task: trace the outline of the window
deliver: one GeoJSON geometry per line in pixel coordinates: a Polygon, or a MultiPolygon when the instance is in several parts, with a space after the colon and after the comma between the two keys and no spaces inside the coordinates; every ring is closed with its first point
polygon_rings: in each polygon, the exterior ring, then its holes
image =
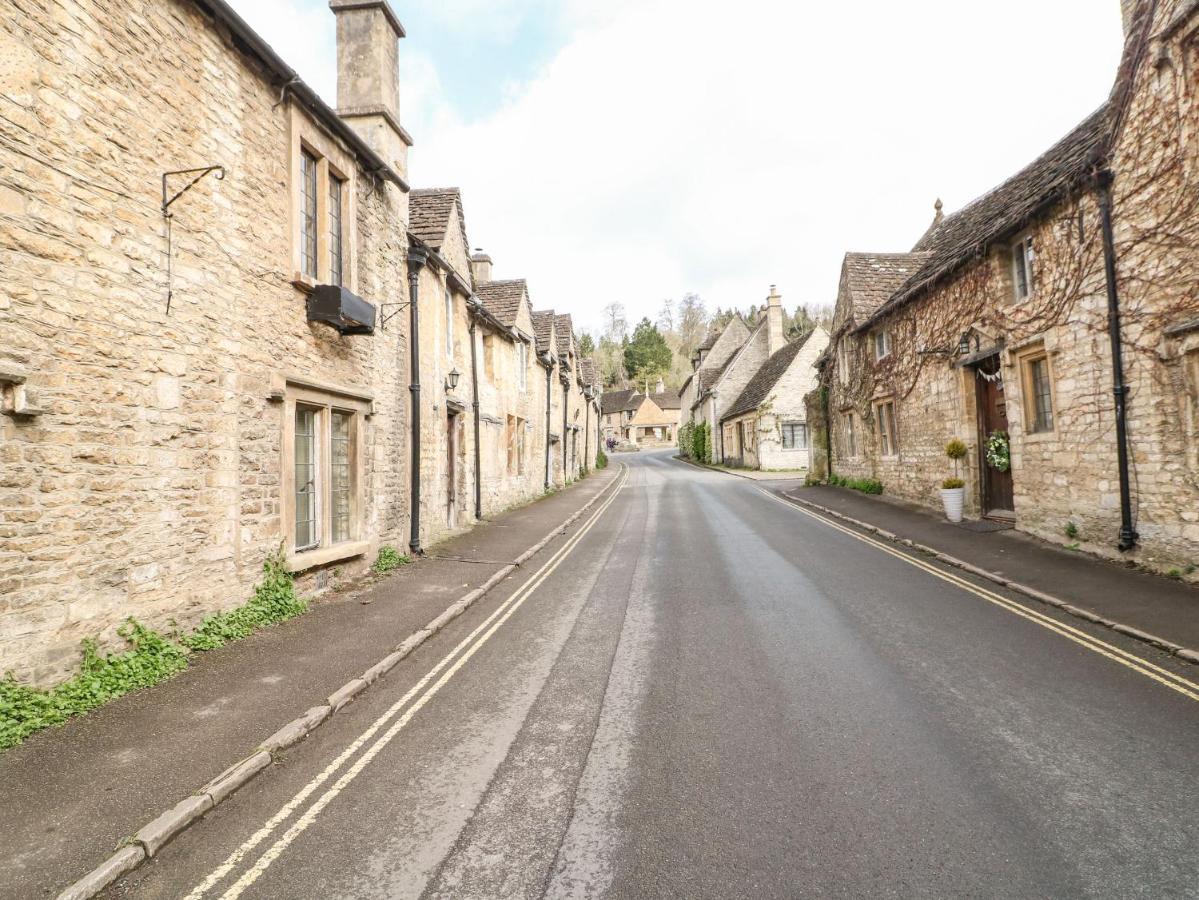
{"type": "Polygon", "coordinates": [[[360,459],[361,429],[365,414],[369,412],[369,400],[331,394],[316,388],[289,384],[287,391],[289,413],[285,421],[284,445],[291,458],[284,470],[286,474],[283,496],[284,521],[289,523],[287,536],[293,565],[299,569],[366,552],[361,545],[360,459]]]}
{"type": "Polygon", "coordinates": [[[1050,362],[1046,353],[1041,350],[1024,356],[1021,360],[1025,415],[1025,424],[1029,433],[1040,433],[1054,431],[1054,414],[1050,362]]]}
{"type": "Polygon", "coordinates": [[[885,328],[880,328],[872,333],[872,337],[875,361],[880,360],[887,356],[891,351],[891,341],[889,329],[885,328]]]}
{"type": "Polygon", "coordinates": [[[804,450],[808,448],[807,423],[782,423],[782,442],[784,450],[804,450]]]}
{"type": "Polygon", "coordinates": [[[845,416],[845,447],[847,457],[853,458],[857,456],[856,435],[856,417],[855,413],[851,412],[845,416]]]}
{"type": "Polygon", "coordinates": [[[453,300],[452,293],[447,285],[445,292],[445,297],[446,343],[446,351],[448,356],[452,357],[453,353],[453,333],[454,317],[453,300]]]}
{"type": "Polygon", "coordinates": [[[507,416],[508,427],[507,454],[507,468],[510,475],[524,474],[525,468],[525,420],[519,417],[507,416]]]}
{"type": "Polygon", "coordinates": [[[319,529],[317,505],[318,494],[317,475],[318,470],[316,422],[319,412],[315,409],[297,406],[295,426],[295,536],[294,545],[297,550],[303,550],[317,545],[319,538],[319,529]]]}
{"type": "Polygon", "coordinates": [[[876,422],[878,428],[880,455],[886,457],[898,455],[898,447],[894,401],[888,400],[876,403],[876,422]]]}
{"type": "Polygon", "coordinates": [[[527,390],[528,348],[524,340],[518,338],[517,343],[517,381],[519,390],[523,392],[527,390]]]}
{"type": "Polygon", "coordinates": [[[355,158],[324,130],[316,126],[299,107],[290,108],[290,133],[287,178],[290,220],[291,280],[296,287],[307,292],[318,284],[333,284],[355,290],[354,266],[355,248],[355,158]]]}
{"type": "Polygon", "coordinates": [[[317,228],[317,208],[318,184],[317,159],[305,149],[301,155],[301,272],[314,280],[317,276],[318,243],[317,228]]]}
{"type": "Polygon", "coordinates": [[[330,262],[329,283],[340,286],[343,282],[343,189],[344,181],[331,173],[329,177],[329,248],[330,262]]]}
{"type": "Polygon", "coordinates": [[[849,383],[850,373],[850,361],[851,347],[849,341],[846,339],[841,341],[838,347],[837,357],[838,371],[840,383],[845,384],[849,383]]]}
{"type": "Polygon", "coordinates": [[[1016,300],[1026,300],[1032,294],[1034,273],[1034,259],[1033,238],[1028,235],[1018,240],[1012,248],[1013,281],[1016,300]]]}

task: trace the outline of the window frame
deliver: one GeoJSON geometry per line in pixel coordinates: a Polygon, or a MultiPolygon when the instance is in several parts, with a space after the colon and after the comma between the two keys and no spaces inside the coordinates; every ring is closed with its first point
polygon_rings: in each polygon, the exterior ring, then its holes
{"type": "Polygon", "coordinates": [[[1026,435],[1031,436],[1053,435],[1057,430],[1058,406],[1052,356],[1042,344],[1021,350],[1017,358],[1019,369],[1023,414],[1022,418],[1026,435]],[[1046,392],[1039,392],[1036,382],[1036,365],[1044,362],[1045,384],[1046,392]],[[1048,403],[1048,424],[1042,421],[1038,401],[1043,395],[1048,403]]]}
{"type": "Polygon", "coordinates": [[[809,447],[809,440],[808,427],[806,421],[793,420],[780,423],[782,450],[787,451],[808,451],[809,447]],[[795,445],[795,439],[796,429],[799,429],[798,433],[803,437],[801,445],[795,445]],[[791,446],[788,446],[788,429],[791,429],[792,436],[791,441],[791,446]]]}
{"type": "Polygon", "coordinates": [[[857,446],[856,423],[856,412],[850,411],[845,416],[846,427],[844,432],[846,441],[846,457],[850,459],[854,459],[858,457],[857,446]]]}
{"type": "Polygon", "coordinates": [[[1015,239],[1010,246],[1009,264],[1010,264],[1014,298],[1018,303],[1031,299],[1035,293],[1036,256],[1034,235],[1030,232],[1026,232],[1015,239]],[[1023,269],[1024,293],[1021,293],[1021,269],[1023,269]]]}
{"type": "Polygon", "coordinates": [[[288,176],[292,285],[307,293],[319,284],[339,284],[352,292],[357,290],[356,163],[354,155],[293,105],[290,110],[288,176]],[[316,268],[314,273],[306,268],[304,254],[304,197],[303,158],[306,154],[316,161],[316,268]],[[332,215],[330,209],[332,195],[331,178],[341,182],[341,279],[333,279],[332,215]]]}
{"type": "Polygon", "coordinates": [[[299,571],[335,561],[365,554],[370,546],[365,534],[367,525],[365,513],[365,453],[367,421],[371,411],[370,397],[344,393],[337,389],[318,387],[297,380],[288,382],[284,391],[284,422],[282,439],[281,520],[287,568],[291,571],[299,571]],[[297,544],[296,444],[297,412],[306,408],[314,413],[314,451],[315,511],[314,540],[301,546],[297,544]],[[348,415],[347,458],[349,470],[347,535],[334,541],[333,467],[334,455],[333,417],[336,413],[348,415]]]}
{"type": "Polygon", "coordinates": [[[517,338],[517,384],[518,388],[522,393],[528,390],[527,373],[529,365],[528,343],[522,338],[517,338]]]}
{"type": "Polygon", "coordinates": [[[890,356],[892,351],[892,344],[889,326],[881,326],[871,332],[872,349],[875,362],[878,362],[890,356]],[[882,339],[883,351],[879,353],[879,339],[882,339]]]}
{"type": "Polygon", "coordinates": [[[447,278],[444,290],[445,326],[446,330],[445,334],[446,340],[445,346],[447,357],[452,360],[454,353],[454,312],[453,293],[449,285],[447,278]]]}
{"type": "Polygon", "coordinates": [[[873,402],[874,420],[879,440],[879,451],[880,458],[887,459],[899,458],[899,440],[896,405],[893,397],[879,398],[873,402]],[[887,416],[884,422],[884,410],[889,410],[887,416]]]}
{"type": "Polygon", "coordinates": [[[329,283],[340,286],[344,284],[345,278],[345,194],[346,180],[333,171],[328,171],[327,178],[329,194],[327,204],[329,238],[329,283]]]}

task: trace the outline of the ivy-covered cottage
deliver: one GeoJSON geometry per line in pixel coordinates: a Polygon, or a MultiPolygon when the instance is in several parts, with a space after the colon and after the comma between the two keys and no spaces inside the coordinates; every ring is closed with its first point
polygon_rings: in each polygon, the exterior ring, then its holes
{"type": "Polygon", "coordinates": [[[1125,0],[1126,49],[1109,101],[1035,162],[963,210],[937,219],[909,254],[847,255],[829,351],[820,364],[827,393],[831,466],[837,474],[880,479],[889,493],[936,506],[942,480],[956,473],[943,448],[954,437],[970,447],[962,466],[968,514],[1002,519],[1046,539],[1079,541],[1084,548],[1172,567],[1199,557],[1199,293],[1199,139],[1199,5],[1191,0],[1125,0]]]}

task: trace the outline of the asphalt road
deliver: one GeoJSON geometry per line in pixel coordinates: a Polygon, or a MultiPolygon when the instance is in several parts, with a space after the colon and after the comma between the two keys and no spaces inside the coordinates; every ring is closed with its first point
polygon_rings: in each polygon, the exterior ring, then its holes
{"type": "Polygon", "coordinates": [[[1199,687],[1199,673],[1143,645],[861,539],[769,495],[762,484],[687,467],[663,453],[616,457],[629,465],[628,480],[597,518],[480,603],[274,766],[108,893],[119,897],[374,898],[417,897],[1199,897],[1199,687]]]}

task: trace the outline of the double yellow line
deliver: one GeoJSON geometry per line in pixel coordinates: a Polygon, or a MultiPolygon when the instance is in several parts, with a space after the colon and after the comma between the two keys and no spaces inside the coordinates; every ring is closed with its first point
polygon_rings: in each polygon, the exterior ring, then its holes
{"type": "Polygon", "coordinates": [[[324,808],[337,797],[439,691],[475,654],[559,566],[583,539],[617,497],[628,476],[627,466],[622,471],[610,494],[579,530],[558,549],[547,562],[370,726],[319,774],[306,785],[266,823],[191,891],[186,900],[198,900],[225,878],[260,844],[264,841],[391,720],[404,711],[354,762],[222,895],[223,900],[234,900],[256,881],[269,867],[316,819],[324,808]]]}
{"type": "Polygon", "coordinates": [[[767,490],[759,488],[763,494],[791,509],[856,539],[1023,618],[1032,622],[1161,684],[1193,700],[1199,701],[1199,685],[1185,678],[1069,625],[973,583],[957,575],[939,568],[923,560],[898,550],[894,547],[785,500],[767,490]]]}

